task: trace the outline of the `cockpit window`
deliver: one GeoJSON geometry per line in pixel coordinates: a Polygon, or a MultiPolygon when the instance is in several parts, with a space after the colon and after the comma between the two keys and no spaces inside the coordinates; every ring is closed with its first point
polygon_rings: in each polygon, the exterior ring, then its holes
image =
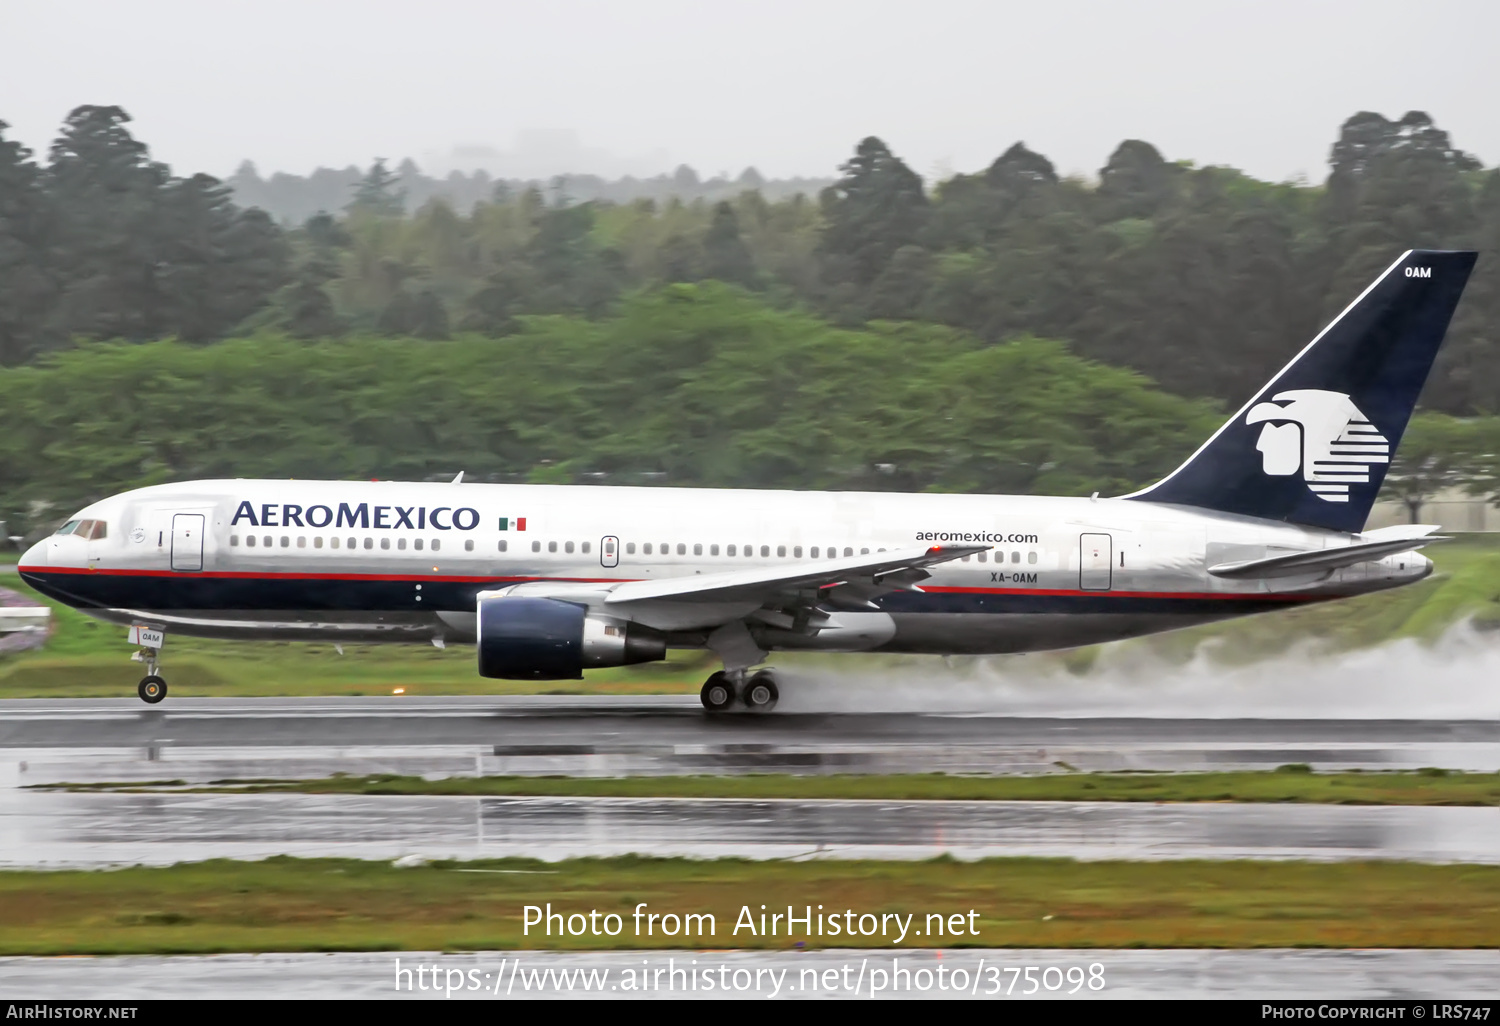
{"type": "Polygon", "coordinates": [[[56,531],[55,535],[64,535],[75,534],[86,539],[93,540],[104,539],[107,535],[107,522],[100,520],[82,519],[69,521],[56,531]]]}

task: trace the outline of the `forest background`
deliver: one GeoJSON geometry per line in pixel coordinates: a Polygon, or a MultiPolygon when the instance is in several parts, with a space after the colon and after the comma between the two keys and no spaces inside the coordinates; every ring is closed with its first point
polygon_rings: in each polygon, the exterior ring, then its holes
{"type": "Polygon", "coordinates": [[[1426,113],[1353,115],[1338,129],[1325,182],[1262,182],[1230,168],[1168,161],[1147,141],[1122,141],[1093,181],[1059,176],[1047,158],[1016,142],[982,172],[927,184],[877,138],[865,138],[830,180],[767,181],[754,171],[703,181],[688,167],[652,180],[493,181],[482,174],[427,178],[411,163],[263,178],[247,164],[228,180],[172,174],[131,133],[123,109],[93,105],[72,111],[43,161],[0,131],[0,515],[13,534],[35,533],[86,501],[130,486],[211,476],[445,478],[462,469],[470,480],[1110,494],[1163,475],[1407,247],[1479,248],[1480,259],[1386,489],[1412,506],[1448,485],[1500,497],[1500,173],[1458,149],[1426,113]]]}

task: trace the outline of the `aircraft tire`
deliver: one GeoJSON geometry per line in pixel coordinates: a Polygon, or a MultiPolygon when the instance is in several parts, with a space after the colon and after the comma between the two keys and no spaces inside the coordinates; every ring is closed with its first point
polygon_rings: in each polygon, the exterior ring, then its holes
{"type": "Polygon", "coordinates": [[[769,712],[775,707],[779,698],[779,691],[772,671],[764,670],[753,675],[744,686],[742,697],[747,709],[756,712],[769,712]]]}
{"type": "Polygon", "coordinates": [[[138,694],[141,700],[149,704],[155,704],[161,702],[167,695],[167,684],[163,678],[154,674],[143,677],[138,686],[138,694]]]}
{"type": "Polygon", "coordinates": [[[708,678],[700,692],[700,699],[707,712],[716,713],[727,711],[735,700],[735,690],[725,671],[717,671],[708,678]]]}

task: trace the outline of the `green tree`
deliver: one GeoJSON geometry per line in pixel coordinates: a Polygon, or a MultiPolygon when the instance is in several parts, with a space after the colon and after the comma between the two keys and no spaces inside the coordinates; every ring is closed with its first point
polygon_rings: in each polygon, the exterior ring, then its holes
{"type": "Polygon", "coordinates": [[[703,270],[706,277],[749,287],[757,283],[757,274],[752,257],[741,235],[739,221],[733,206],[724,200],[714,205],[712,219],[703,240],[703,270]]]}
{"type": "Polygon", "coordinates": [[[841,166],[842,178],[822,194],[825,225],[820,245],[831,281],[851,281],[860,286],[868,286],[880,275],[898,248],[918,242],[929,218],[929,204],[920,179],[877,138],[869,137],[860,142],[853,157],[841,166]]]}
{"type": "Polygon", "coordinates": [[[126,127],[131,118],[119,107],[81,106],[70,113],[50,151],[48,190],[57,216],[51,242],[61,290],[52,308],[51,327],[59,336],[112,337],[140,340],[170,331],[157,275],[156,222],[159,194],[169,179],[166,167],[150,161],[146,146],[133,138],[126,127]]]}
{"type": "Polygon", "coordinates": [[[1151,217],[1171,199],[1181,171],[1177,166],[1167,163],[1155,146],[1140,140],[1125,140],[1117,147],[1100,173],[1098,195],[1105,209],[1104,220],[1151,217]]]}
{"type": "Polygon", "coordinates": [[[400,217],[404,214],[406,194],[400,187],[401,176],[385,167],[385,158],[377,157],[354,188],[354,197],[345,209],[352,213],[362,213],[379,217],[400,217]]]}
{"type": "Polygon", "coordinates": [[[408,336],[429,340],[441,340],[450,337],[449,323],[445,307],[440,297],[429,287],[414,291],[403,288],[396,293],[381,313],[376,325],[377,330],[384,334],[396,336],[408,336]]]}
{"type": "Polygon", "coordinates": [[[21,363],[45,344],[43,329],[54,287],[47,263],[47,241],[52,214],[42,172],[32,160],[29,148],[3,137],[8,125],[0,120],[0,365],[21,363]]]}
{"type": "Polygon", "coordinates": [[[1406,507],[1410,524],[1418,524],[1422,507],[1441,491],[1461,486],[1480,493],[1487,488],[1489,481],[1488,469],[1494,458],[1488,454],[1490,442],[1496,440],[1493,426],[1432,413],[1418,413],[1409,423],[1386,479],[1383,493],[1402,502],[1406,507]]]}

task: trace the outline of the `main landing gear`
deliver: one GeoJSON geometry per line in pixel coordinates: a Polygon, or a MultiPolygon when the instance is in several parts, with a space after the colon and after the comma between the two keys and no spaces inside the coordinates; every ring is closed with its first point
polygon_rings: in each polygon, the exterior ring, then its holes
{"type": "Polygon", "coordinates": [[[750,712],[769,712],[774,708],[779,698],[779,691],[774,672],[768,669],[749,674],[744,671],[717,671],[708,678],[700,692],[700,698],[706,711],[712,713],[728,712],[737,700],[750,712]]]}

